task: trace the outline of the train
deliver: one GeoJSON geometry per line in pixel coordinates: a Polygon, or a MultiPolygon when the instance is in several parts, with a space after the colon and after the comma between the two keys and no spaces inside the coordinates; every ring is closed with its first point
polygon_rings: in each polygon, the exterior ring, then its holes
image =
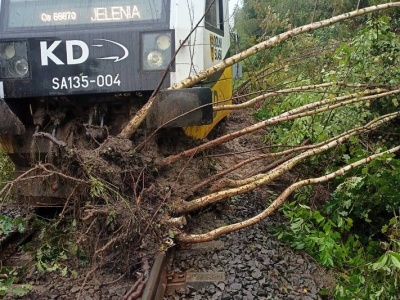
{"type": "Polygon", "coordinates": [[[57,148],[51,139],[41,137],[37,133],[43,133],[72,147],[76,146],[85,147],[87,140],[100,142],[108,135],[117,135],[137,111],[145,104],[156,89],[160,89],[149,126],[153,127],[168,126],[181,128],[188,137],[196,139],[204,138],[230,112],[226,111],[213,112],[212,106],[230,103],[232,94],[232,69],[228,68],[188,88],[177,90],[166,90],[169,86],[219,63],[229,55],[230,38],[228,0],[73,0],[65,1],[43,0],[0,0],[0,151],[8,154],[18,170],[24,170],[39,161],[53,163],[57,148]],[[179,119],[182,114],[187,116],[179,119]]]}

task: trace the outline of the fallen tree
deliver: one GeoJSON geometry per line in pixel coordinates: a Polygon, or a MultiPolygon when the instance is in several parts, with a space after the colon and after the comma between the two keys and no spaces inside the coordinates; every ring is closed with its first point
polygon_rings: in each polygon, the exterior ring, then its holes
{"type": "MultiPolygon", "coordinates": [[[[184,80],[170,87],[170,89],[178,89],[192,86],[197,83],[218,72],[266,49],[272,48],[276,45],[296,36],[303,34],[340,22],[353,18],[382,10],[400,6],[400,2],[394,2],[356,10],[357,11],[350,12],[322,21],[316,22],[293,29],[269,39],[254,46],[247,50],[233,56],[210,68],[184,80]]],[[[154,99],[154,96],[146,104],[125,127],[119,135],[119,137],[126,138],[132,136],[145,119],[151,110],[154,99]]]]}
{"type": "MultiPolygon", "coordinates": [[[[350,83],[342,81],[330,81],[263,92],[241,103],[217,106],[215,110],[232,110],[241,112],[273,97],[298,93],[320,93],[327,97],[291,109],[251,125],[240,128],[171,155],[166,155],[159,150],[153,134],[149,131],[150,138],[132,139],[136,131],[140,127],[151,110],[154,97],[149,100],[117,137],[109,136],[96,150],[71,148],[62,141],[53,141],[65,154],[63,167],[40,164],[5,185],[0,192],[0,197],[7,198],[18,185],[30,180],[60,178],[73,184],[57,225],[71,212],[79,224],[75,234],[78,246],[83,248],[94,266],[88,277],[101,267],[125,262],[124,267],[129,270],[134,261],[141,260],[143,266],[147,266],[149,257],[154,253],[168,249],[175,242],[193,243],[211,240],[221,235],[250,226],[269,216],[281,206],[295,190],[305,186],[321,183],[331,180],[375,159],[399,151],[399,146],[369,154],[364,158],[340,167],[326,175],[300,180],[291,184],[262,212],[239,223],[227,225],[202,234],[192,234],[186,231],[186,216],[193,212],[240,194],[245,194],[270,184],[286,173],[310,159],[347,143],[353,137],[374,131],[398,118],[399,112],[387,113],[372,119],[367,123],[345,131],[321,142],[302,141],[294,145],[277,145],[279,151],[268,151],[272,146],[255,149],[255,153],[240,157],[233,155],[228,166],[215,172],[207,159],[207,151],[213,149],[223,157],[230,156],[224,144],[233,140],[265,130],[282,123],[331,112],[352,105],[368,105],[376,101],[389,102],[400,94],[398,85],[362,83],[350,83]],[[256,170],[260,161],[273,162],[257,174],[241,174],[241,179],[231,175],[244,167],[256,170]],[[192,170],[197,176],[187,176],[188,170],[192,170]],[[128,253],[122,249],[127,245],[131,248],[128,253]],[[200,176],[201,168],[204,174],[200,176]]],[[[192,86],[198,82],[232,65],[294,37],[359,16],[400,6],[400,1],[357,10],[322,21],[302,26],[273,37],[225,60],[212,68],[174,85],[169,89],[178,89],[192,86]]],[[[261,142],[264,132],[256,136],[261,142]]],[[[144,279],[140,277],[139,286],[143,285],[144,279]]],[[[218,161],[216,155],[213,160],[218,161]]]]}

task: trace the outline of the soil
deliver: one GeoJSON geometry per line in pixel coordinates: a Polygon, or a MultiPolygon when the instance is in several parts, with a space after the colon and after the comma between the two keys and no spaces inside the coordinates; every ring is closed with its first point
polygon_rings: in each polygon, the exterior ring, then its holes
{"type": "MultiPolygon", "coordinates": [[[[60,272],[46,273],[39,272],[36,264],[27,264],[25,274],[18,283],[29,284],[34,288],[30,294],[20,299],[122,299],[143,271],[143,261],[150,263],[156,253],[169,247],[169,229],[159,225],[164,212],[172,203],[172,199],[190,199],[200,193],[207,194],[216,184],[209,184],[194,192],[192,187],[213,175],[241,161],[257,155],[267,153],[268,149],[263,141],[268,131],[262,130],[238,138],[186,160],[179,161],[172,166],[160,167],[159,160],[182,149],[187,149],[199,143],[182,137],[180,131],[168,130],[151,139],[139,153],[134,150],[135,145],[128,141],[111,137],[96,150],[80,150],[72,155],[75,159],[79,157],[80,164],[70,164],[67,169],[79,172],[83,164],[92,176],[91,180],[97,179],[98,194],[94,195],[94,202],[87,204],[85,197],[93,196],[93,187],[84,194],[72,199],[66,212],[82,220],[71,237],[78,240],[77,245],[82,247],[90,254],[91,267],[85,267],[75,258],[64,261],[68,272],[66,277],[60,276],[60,272]],[[130,194],[135,204],[134,210],[128,210],[124,203],[126,194],[130,194]],[[108,245],[106,243],[116,237],[116,241],[108,245]],[[104,185],[121,188],[104,188],[104,185]],[[110,214],[116,218],[110,221],[110,214]],[[122,171],[129,168],[129,172],[122,171]],[[115,227],[110,228],[109,223],[115,227]]],[[[233,112],[213,133],[219,135],[239,130],[256,122],[245,112],[233,112]]],[[[263,159],[242,167],[228,174],[225,178],[234,179],[242,179],[257,174],[267,167],[273,160],[263,159]]],[[[268,194],[271,188],[281,190],[280,184],[291,183],[298,176],[292,173],[283,176],[274,186],[259,189],[248,195],[250,202],[252,197],[259,199],[268,194]]],[[[209,218],[204,212],[200,217],[201,223],[191,222],[188,227],[196,231],[217,226],[214,217],[209,218]]],[[[217,212],[224,209],[224,205],[220,204],[212,207],[217,212]]],[[[196,213],[191,219],[196,220],[196,213]]]]}

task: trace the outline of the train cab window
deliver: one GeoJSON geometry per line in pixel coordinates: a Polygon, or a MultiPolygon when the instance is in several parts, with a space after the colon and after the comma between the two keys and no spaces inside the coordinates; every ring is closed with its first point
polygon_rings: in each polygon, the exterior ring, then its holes
{"type": "Polygon", "coordinates": [[[212,31],[214,31],[222,35],[223,35],[224,30],[223,9],[223,0],[206,0],[206,11],[210,6],[210,8],[205,17],[205,20],[206,28],[212,31]]]}

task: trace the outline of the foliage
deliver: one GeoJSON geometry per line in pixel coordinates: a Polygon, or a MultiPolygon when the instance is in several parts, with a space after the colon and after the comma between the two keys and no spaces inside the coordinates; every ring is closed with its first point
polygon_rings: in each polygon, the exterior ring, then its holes
{"type": "Polygon", "coordinates": [[[12,178],[12,173],[14,169],[13,165],[10,159],[5,154],[0,151],[0,189],[2,186],[2,182],[9,180],[12,178]]]}
{"type": "MultiPolygon", "coordinates": [[[[336,50],[331,58],[322,57],[318,60],[311,60],[303,61],[301,66],[288,66],[286,73],[296,74],[297,80],[293,83],[288,83],[288,87],[309,85],[322,82],[339,82],[393,85],[399,84],[400,75],[398,66],[400,62],[400,39],[390,29],[390,18],[382,17],[375,20],[369,20],[361,30],[350,40],[341,44],[336,50]],[[309,71],[317,69],[318,63],[322,64],[319,76],[309,71]]],[[[363,102],[312,116],[294,120],[272,128],[267,138],[269,143],[287,145],[297,145],[307,140],[311,143],[320,142],[362,124],[383,113],[391,112],[397,108],[398,102],[396,98],[387,98],[372,102],[363,102]]],[[[293,108],[321,100],[355,92],[340,86],[334,86],[330,88],[320,89],[313,92],[303,93],[294,93],[277,97],[269,101],[256,113],[256,117],[263,120],[267,119],[293,108]]],[[[347,148],[342,148],[341,152],[335,153],[340,157],[345,154],[347,148]]],[[[353,145],[360,145],[356,138],[352,138],[353,145]]],[[[295,75],[288,75],[287,78],[293,78],[295,75]]],[[[317,42],[314,37],[311,42],[317,42]]]]}
{"type": "MultiPolygon", "coordinates": [[[[241,48],[245,49],[253,45],[256,40],[263,36],[270,36],[284,32],[288,29],[304,25],[315,21],[319,21],[348,11],[355,10],[359,4],[359,8],[387,2],[386,1],[356,0],[345,1],[341,0],[305,0],[300,2],[292,0],[245,0],[242,7],[235,15],[235,25],[234,29],[239,35],[241,39],[241,48]]],[[[352,21],[354,25],[351,26],[357,26],[356,21],[352,21]]],[[[357,21],[361,23],[362,19],[357,21]]]]}
{"type": "Polygon", "coordinates": [[[368,230],[367,223],[372,225],[372,231],[376,228],[380,228],[386,224],[387,216],[393,214],[398,208],[400,202],[397,191],[400,187],[400,161],[389,157],[384,160],[375,160],[360,170],[360,174],[347,179],[337,187],[327,208],[327,212],[331,213],[335,210],[340,209],[344,209],[349,210],[354,217],[361,222],[366,223],[364,226],[364,231],[368,230]]]}
{"type": "MultiPolygon", "coordinates": [[[[13,268],[1,267],[1,273],[7,277],[5,278],[0,278],[0,296],[9,295],[16,297],[21,297],[27,295],[31,289],[31,285],[17,285],[20,279],[22,270],[17,268],[13,268]]],[[[21,233],[25,232],[26,228],[26,222],[23,218],[19,216],[12,218],[2,215],[0,215],[0,240],[7,236],[11,233],[16,231],[21,233]]]]}
{"type": "Polygon", "coordinates": [[[38,238],[38,243],[30,243],[24,246],[24,250],[32,252],[35,258],[35,266],[39,272],[57,272],[63,276],[69,276],[76,277],[77,274],[72,263],[76,262],[80,265],[88,263],[82,252],[77,245],[75,234],[76,234],[76,222],[74,221],[65,223],[61,225],[50,224],[46,221],[36,219],[33,226],[38,228],[40,232],[38,238]]]}
{"type": "Polygon", "coordinates": [[[24,297],[24,296],[28,295],[32,288],[32,286],[28,284],[17,284],[19,280],[20,274],[19,270],[13,269],[2,268],[2,273],[8,277],[5,279],[0,279],[0,296],[4,296],[8,295],[13,297],[14,298],[24,297]]]}
{"type": "MultiPolygon", "coordinates": [[[[53,226],[49,226],[48,222],[41,221],[37,218],[32,225],[40,229],[39,240],[38,245],[30,243],[23,246],[24,250],[32,252],[35,258],[35,266],[39,272],[57,272],[63,276],[71,276],[76,277],[77,273],[70,267],[71,258],[77,257],[81,263],[85,263],[85,259],[81,252],[78,248],[76,243],[71,237],[71,230],[74,230],[75,224],[69,224],[64,227],[66,229],[57,228],[53,226]]],[[[29,285],[22,285],[18,284],[20,280],[21,275],[25,272],[23,268],[2,268],[2,273],[8,276],[6,279],[0,279],[0,295],[11,295],[17,297],[22,297],[28,294],[32,287],[29,285]]],[[[12,219],[5,216],[0,216],[0,231],[6,235],[11,232],[15,231],[24,232],[26,225],[24,220],[20,217],[12,219]]]]}
{"type": "Polygon", "coordinates": [[[391,29],[391,18],[384,16],[375,20],[373,19],[368,20],[365,25],[349,43],[344,43],[336,52],[334,58],[337,65],[337,69],[328,73],[327,76],[330,80],[335,80],[356,83],[379,83],[393,85],[399,83],[399,79],[400,72],[397,66],[400,61],[399,55],[400,49],[400,44],[399,39],[391,29]],[[348,68],[350,64],[352,68],[350,73],[348,68]]]}
{"type": "Polygon", "coordinates": [[[0,215],[0,239],[2,236],[6,236],[11,233],[16,231],[21,233],[25,232],[26,228],[26,222],[23,218],[19,216],[12,218],[8,217],[4,215],[0,215]]]}
{"type": "MultiPolygon", "coordinates": [[[[337,271],[338,279],[334,294],[336,299],[397,299],[400,264],[399,200],[397,192],[400,188],[400,161],[391,155],[350,172],[350,176],[335,181],[331,187],[334,191],[329,201],[318,199],[316,207],[312,188],[305,188],[297,192],[294,202],[284,206],[283,213],[290,221],[289,226],[276,229],[279,237],[287,241],[296,249],[304,249],[316,258],[320,263],[337,271]]],[[[293,39],[268,52],[262,53],[248,62],[245,70],[249,79],[245,90],[248,94],[294,87],[333,82],[379,86],[389,89],[400,86],[400,39],[396,32],[396,25],[399,19],[397,12],[388,12],[362,18],[293,39]]],[[[240,37],[243,48],[293,27],[321,19],[360,7],[378,4],[383,1],[306,1],[300,5],[291,0],[279,1],[246,0],[234,22],[240,37]]],[[[295,146],[306,142],[311,144],[321,142],[371,120],[379,115],[398,110],[398,100],[395,96],[374,101],[360,103],[312,116],[294,120],[269,128],[269,133],[265,138],[266,143],[273,145],[295,146]]],[[[389,133],[399,131],[395,123],[384,128],[385,133],[374,133],[351,138],[347,144],[337,148],[326,156],[314,157],[307,162],[307,170],[330,172],[343,165],[351,163],[373,152],[378,152],[397,140],[389,133]]],[[[354,93],[355,89],[338,85],[305,93],[293,93],[270,98],[256,113],[257,118],[265,120],[294,108],[321,100],[354,93]]]]}
{"type": "MultiPolygon", "coordinates": [[[[400,187],[400,160],[391,157],[387,157],[373,162],[354,172],[361,175],[343,179],[332,195],[332,199],[318,210],[301,203],[293,202],[284,206],[283,213],[290,221],[289,229],[283,227],[277,230],[279,237],[287,241],[296,249],[304,249],[316,258],[323,265],[336,268],[340,275],[335,291],[335,299],[395,299],[398,295],[398,279],[400,275],[400,218],[399,213],[400,201],[397,196],[397,192],[400,187]]],[[[305,195],[304,191],[297,196],[305,195]]]]}

